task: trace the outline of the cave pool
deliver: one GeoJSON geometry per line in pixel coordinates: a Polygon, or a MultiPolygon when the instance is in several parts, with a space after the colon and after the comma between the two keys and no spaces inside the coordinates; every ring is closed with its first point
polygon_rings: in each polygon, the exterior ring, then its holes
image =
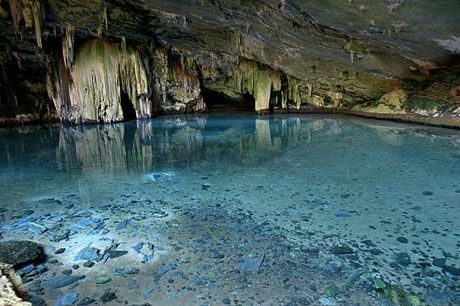
{"type": "Polygon", "coordinates": [[[34,305],[84,305],[305,305],[391,305],[390,298],[425,301],[427,305],[460,305],[460,131],[336,115],[288,115],[214,114],[210,115],[165,116],[150,120],[104,125],[50,127],[28,126],[0,128],[0,241],[29,240],[42,244],[47,256],[45,261],[24,266],[18,270],[34,305]],[[55,282],[67,278],[70,284],[59,287],[55,282]]]}

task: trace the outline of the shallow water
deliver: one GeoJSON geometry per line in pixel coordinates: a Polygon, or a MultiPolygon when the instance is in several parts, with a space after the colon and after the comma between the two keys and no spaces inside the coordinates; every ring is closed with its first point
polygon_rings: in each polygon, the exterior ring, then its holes
{"type": "Polygon", "coordinates": [[[338,116],[320,115],[259,117],[248,115],[205,115],[200,116],[169,116],[151,120],[112,125],[56,128],[24,127],[0,129],[0,184],[1,240],[29,239],[46,245],[47,261],[41,265],[27,266],[19,271],[36,304],[41,300],[50,305],[63,302],[62,298],[72,293],[77,302],[94,300],[93,304],[104,304],[100,299],[105,291],[115,292],[116,298],[106,304],[208,305],[390,305],[376,289],[373,281],[377,278],[424,298],[431,305],[460,305],[459,283],[460,253],[460,131],[338,116]],[[64,270],[72,270],[72,275],[85,275],[85,279],[57,289],[45,287],[46,281],[63,275],[64,270]],[[94,267],[85,267],[80,251],[89,246],[100,249],[94,267]],[[97,277],[110,276],[110,282],[97,285],[97,277]],[[62,254],[54,254],[58,248],[66,248],[62,254]]]}

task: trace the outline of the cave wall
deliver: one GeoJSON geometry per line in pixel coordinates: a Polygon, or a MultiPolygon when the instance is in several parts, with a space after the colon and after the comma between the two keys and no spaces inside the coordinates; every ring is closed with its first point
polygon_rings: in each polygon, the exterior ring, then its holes
{"type": "Polygon", "coordinates": [[[460,12],[453,0],[443,0],[436,3],[422,0],[415,6],[405,0],[395,6],[382,6],[381,1],[317,1],[241,0],[143,1],[94,0],[90,2],[70,0],[0,0],[0,93],[0,123],[14,123],[38,120],[58,120],[75,123],[94,122],[112,122],[136,118],[150,118],[158,114],[203,112],[207,110],[203,92],[216,92],[233,101],[254,103],[253,109],[260,113],[275,111],[343,110],[379,114],[411,115],[457,119],[460,115],[460,73],[455,18],[460,12]],[[427,25],[426,18],[431,18],[430,32],[419,32],[427,25]]]}

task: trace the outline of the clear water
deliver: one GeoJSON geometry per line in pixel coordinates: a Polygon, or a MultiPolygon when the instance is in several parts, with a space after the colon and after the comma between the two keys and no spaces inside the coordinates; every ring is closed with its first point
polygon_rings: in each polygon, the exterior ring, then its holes
{"type": "Polygon", "coordinates": [[[26,239],[39,242],[45,246],[48,257],[45,263],[24,268],[20,272],[36,304],[41,299],[52,306],[71,294],[80,301],[94,299],[94,305],[103,303],[100,299],[105,291],[114,292],[117,298],[105,304],[207,305],[390,305],[374,287],[374,279],[378,278],[424,298],[431,305],[459,305],[459,297],[460,239],[460,131],[335,116],[289,116],[259,117],[247,115],[164,116],[154,120],[112,125],[56,128],[25,127],[0,129],[0,184],[1,240],[26,239]],[[64,270],[72,270],[72,275],[86,275],[83,280],[55,289],[44,286],[43,281],[62,276],[64,270]],[[101,257],[93,267],[84,267],[78,252],[89,246],[99,249],[101,257]],[[97,285],[97,277],[110,276],[111,282],[97,285]],[[335,254],[338,246],[346,246],[347,254],[335,254]],[[62,254],[54,254],[58,248],[66,248],[62,254]],[[111,256],[114,251],[128,251],[111,256]]]}

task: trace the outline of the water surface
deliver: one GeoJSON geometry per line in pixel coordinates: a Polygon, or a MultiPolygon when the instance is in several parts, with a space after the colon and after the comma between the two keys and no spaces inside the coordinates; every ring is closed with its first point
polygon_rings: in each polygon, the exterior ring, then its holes
{"type": "Polygon", "coordinates": [[[200,305],[389,305],[375,287],[374,280],[378,278],[424,298],[431,305],[459,304],[460,227],[460,131],[328,115],[258,117],[249,115],[205,115],[200,116],[169,116],[151,120],[111,125],[44,128],[33,126],[0,130],[0,182],[1,240],[28,239],[45,244],[48,257],[46,263],[22,271],[27,290],[50,305],[61,302],[64,295],[71,293],[78,297],[77,304],[86,298],[102,305],[101,297],[105,291],[114,292],[117,298],[108,304],[200,305]],[[62,275],[64,270],[72,270],[72,275],[86,275],[83,280],[57,289],[47,288],[42,282],[62,275]],[[89,246],[98,249],[100,256],[93,267],[84,267],[81,250],[89,246]],[[100,276],[108,276],[112,280],[104,284],[95,284],[100,276]],[[65,248],[65,253],[53,254],[58,248],[65,248]]]}

